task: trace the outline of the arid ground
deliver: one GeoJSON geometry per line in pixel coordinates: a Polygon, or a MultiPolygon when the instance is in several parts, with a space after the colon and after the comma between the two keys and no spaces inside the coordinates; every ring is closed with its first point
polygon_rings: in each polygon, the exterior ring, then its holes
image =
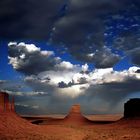
{"type": "MultiPolygon", "coordinates": [[[[130,119],[121,119],[117,121],[110,123],[104,123],[110,120],[109,119],[113,120],[113,115],[105,115],[106,117],[101,116],[98,115],[88,116],[89,119],[94,120],[93,123],[89,124],[88,123],[73,125],[73,123],[70,123],[52,124],[36,125],[29,122],[32,120],[26,120],[14,113],[10,113],[6,112],[8,113],[1,113],[0,116],[0,140],[140,140],[140,118],[130,119]],[[104,122],[103,118],[106,118],[104,122]]],[[[119,115],[114,115],[114,120],[119,119],[119,115]]],[[[59,119],[61,118],[59,115],[59,119]]]]}

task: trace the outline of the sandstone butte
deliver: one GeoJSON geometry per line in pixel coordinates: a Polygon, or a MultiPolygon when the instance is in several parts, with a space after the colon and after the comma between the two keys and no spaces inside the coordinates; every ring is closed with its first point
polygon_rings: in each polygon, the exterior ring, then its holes
{"type": "Polygon", "coordinates": [[[15,112],[14,98],[14,96],[12,96],[12,100],[10,103],[9,98],[9,94],[4,92],[0,92],[0,112],[15,112]]]}
{"type": "Polygon", "coordinates": [[[139,104],[140,100],[134,100],[132,99],[125,104],[124,113],[124,118],[120,120],[110,124],[101,124],[95,123],[89,120],[83,116],[80,110],[80,105],[76,104],[77,105],[73,105],[68,114],[65,118],[61,120],[55,119],[57,120],[53,119],[48,123],[49,122],[44,123],[44,125],[37,125],[33,124],[26,120],[22,118],[17,114],[16,115],[14,104],[14,99],[13,95],[10,101],[8,93],[0,92],[0,140],[14,140],[18,139],[21,140],[115,140],[113,139],[122,140],[140,140],[140,132],[139,134],[140,126],[140,119],[130,119],[132,118],[139,117],[139,104]],[[129,114],[134,114],[132,115],[129,114]]]}

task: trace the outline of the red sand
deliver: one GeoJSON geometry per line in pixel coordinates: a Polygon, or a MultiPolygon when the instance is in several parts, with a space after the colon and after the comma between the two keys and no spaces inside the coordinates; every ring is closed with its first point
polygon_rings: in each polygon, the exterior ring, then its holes
{"type": "Polygon", "coordinates": [[[110,124],[91,124],[73,125],[73,119],[75,122],[75,118],[73,115],[72,118],[68,119],[67,120],[68,123],[64,123],[60,125],[54,125],[56,124],[50,125],[34,125],[28,122],[28,121],[21,118],[17,115],[11,112],[8,113],[1,113],[0,116],[0,140],[140,140],[140,118],[123,120],[123,119],[114,123],[110,124]]]}

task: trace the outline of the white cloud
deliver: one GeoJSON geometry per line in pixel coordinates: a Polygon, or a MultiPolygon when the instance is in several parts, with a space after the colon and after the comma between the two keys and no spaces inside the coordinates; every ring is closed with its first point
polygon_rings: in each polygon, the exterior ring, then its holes
{"type": "Polygon", "coordinates": [[[21,60],[22,59],[26,59],[24,58],[26,57],[24,53],[20,55],[21,60]]]}
{"type": "Polygon", "coordinates": [[[41,51],[41,54],[45,56],[49,56],[54,55],[54,52],[52,51],[41,51]]]}
{"type": "Polygon", "coordinates": [[[82,65],[82,71],[84,72],[88,71],[89,66],[88,66],[87,62],[85,65],[82,65]]]}
{"type": "Polygon", "coordinates": [[[16,69],[20,68],[19,64],[21,63],[18,61],[18,57],[12,57],[8,56],[9,62],[9,64],[12,64],[13,68],[16,69]]]}
{"type": "MultiPolygon", "coordinates": [[[[18,44],[15,44],[19,47],[24,47],[27,51],[27,52],[31,53],[32,52],[40,51],[40,48],[37,47],[33,44],[26,44],[23,42],[22,42],[18,44]]],[[[8,45],[9,47],[10,42],[8,45]]]]}
{"type": "MultiPolygon", "coordinates": [[[[63,71],[63,76],[61,71],[49,71],[43,72],[38,75],[38,78],[32,76],[26,78],[26,81],[32,81],[33,83],[37,81],[38,81],[38,83],[44,87],[45,86],[53,86],[55,89],[55,95],[62,95],[59,97],[65,96],[72,97],[70,98],[75,98],[84,94],[88,94],[86,91],[89,87],[93,85],[95,86],[104,84],[119,83],[125,83],[126,80],[130,78],[133,79],[137,78],[136,79],[140,80],[140,74],[135,72],[135,71],[140,68],[136,67],[132,67],[128,69],[130,70],[118,71],[114,71],[113,68],[101,69],[96,69],[93,71],[89,73],[81,73],[78,71],[66,71],[68,70],[63,71]],[[62,81],[63,83],[64,84],[59,86],[59,85],[62,81]],[[49,76],[50,80],[48,81],[47,77],[48,78],[49,76]]],[[[48,90],[47,88],[46,92],[48,90]]]]}
{"type": "Polygon", "coordinates": [[[61,63],[56,65],[56,68],[59,70],[72,70],[77,67],[79,66],[74,65],[71,63],[67,61],[62,61],[61,63]]]}
{"type": "Polygon", "coordinates": [[[81,95],[85,94],[85,88],[89,87],[88,86],[88,84],[83,84],[85,85],[76,85],[66,88],[60,88],[59,87],[57,96],[62,97],[60,98],[67,97],[72,98],[76,98],[81,95]]]}
{"type": "Polygon", "coordinates": [[[49,70],[51,69],[55,69],[55,65],[59,64],[61,61],[61,59],[57,57],[54,56],[54,52],[52,51],[42,50],[38,47],[37,47],[33,44],[26,44],[23,42],[19,43],[19,44],[15,42],[11,42],[8,44],[9,50],[9,57],[8,55],[9,62],[13,67],[15,69],[20,72],[30,75],[31,74],[37,74],[43,71],[49,70]]]}

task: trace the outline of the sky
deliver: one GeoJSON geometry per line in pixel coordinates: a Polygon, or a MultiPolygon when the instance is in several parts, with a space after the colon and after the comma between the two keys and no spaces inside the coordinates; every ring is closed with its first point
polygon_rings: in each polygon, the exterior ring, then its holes
{"type": "Polygon", "coordinates": [[[94,0],[47,0],[49,1],[42,0],[38,1],[26,0],[23,2],[16,0],[1,0],[0,3],[0,90],[15,96],[16,111],[21,114],[63,114],[68,112],[71,105],[74,104],[80,104],[84,114],[98,114],[123,113],[123,104],[130,98],[140,98],[140,14],[140,0],[102,0],[98,1],[94,0]]]}

